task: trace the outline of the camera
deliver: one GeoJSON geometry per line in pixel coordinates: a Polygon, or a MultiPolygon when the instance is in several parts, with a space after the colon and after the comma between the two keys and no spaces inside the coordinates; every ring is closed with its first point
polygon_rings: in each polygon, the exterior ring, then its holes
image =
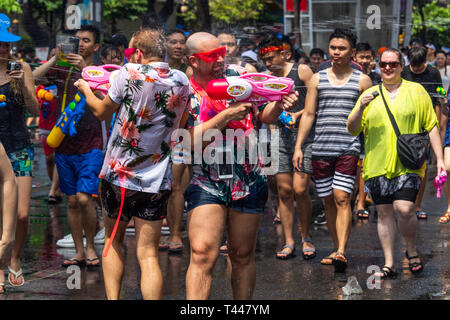
{"type": "Polygon", "coordinates": [[[7,70],[7,71],[11,72],[12,71],[16,71],[21,70],[21,66],[22,67],[20,63],[15,61],[8,61],[7,70]]]}

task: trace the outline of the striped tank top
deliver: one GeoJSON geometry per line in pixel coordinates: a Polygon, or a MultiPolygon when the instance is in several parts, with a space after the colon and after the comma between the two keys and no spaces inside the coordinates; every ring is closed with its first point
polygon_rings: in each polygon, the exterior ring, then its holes
{"type": "Polygon", "coordinates": [[[359,83],[361,72],[355,69],[347,82],[343,85],[339,86],[334,85],[329,81],[328,74],[328,68],[319,72],[318,97],[318,106],[317,110],[315,136],[312,150],[312,154],[314,158],[331,157],[338,157],[345,154],[350,154],[359,155],[360,149],[360,144],[359,137],[351,135],[347,130],[347,120],[349,115],[353,109],[360,95],[360,90],[359,83]]]}

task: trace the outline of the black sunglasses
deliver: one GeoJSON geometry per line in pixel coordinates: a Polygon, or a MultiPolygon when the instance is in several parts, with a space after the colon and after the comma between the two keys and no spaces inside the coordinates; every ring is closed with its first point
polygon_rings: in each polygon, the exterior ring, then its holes
{"type": "Polygon", "coordinates": [[[381,68],[386,68],[387,65],[391,66],[389,67],[392,68],[397,68],[400,64],[401,63],[397,61],[389,62],[384,62],[383,61],[379,62],[380,69],[381,68]]]}

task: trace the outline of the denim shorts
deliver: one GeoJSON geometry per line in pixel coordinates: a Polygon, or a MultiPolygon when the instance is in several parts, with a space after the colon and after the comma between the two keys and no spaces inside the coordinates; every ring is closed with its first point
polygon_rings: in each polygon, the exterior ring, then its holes
{"type": "Polygon", "coordinates": [[[250,189],[250,195],[244,198],[238,200],[226,202],[196,185],[192,184],[188,187],[184,195],[187,202],[187,211],[189,212],[199,206],[210,204],[219,204],[243,213],[258,214],[263,213],[268,196],[268,191],[267,182],[262,184],[254,184],[250,189]]]}

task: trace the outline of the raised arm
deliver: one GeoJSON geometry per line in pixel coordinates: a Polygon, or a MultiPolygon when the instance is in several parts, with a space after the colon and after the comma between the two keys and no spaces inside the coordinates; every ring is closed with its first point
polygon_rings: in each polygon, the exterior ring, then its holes
{"type": "Polygon", "coordinates": [[[97,97],[92,91],[86,81],[81,79],[74,83],[74,84],[78,89],[86,98],[86,102],[88,106],[96,117],[101,121],[106,120],[111,118],[113,113],[118,109],[120,105],[113,101],[108,95],[102,100],[97,97]]]}

